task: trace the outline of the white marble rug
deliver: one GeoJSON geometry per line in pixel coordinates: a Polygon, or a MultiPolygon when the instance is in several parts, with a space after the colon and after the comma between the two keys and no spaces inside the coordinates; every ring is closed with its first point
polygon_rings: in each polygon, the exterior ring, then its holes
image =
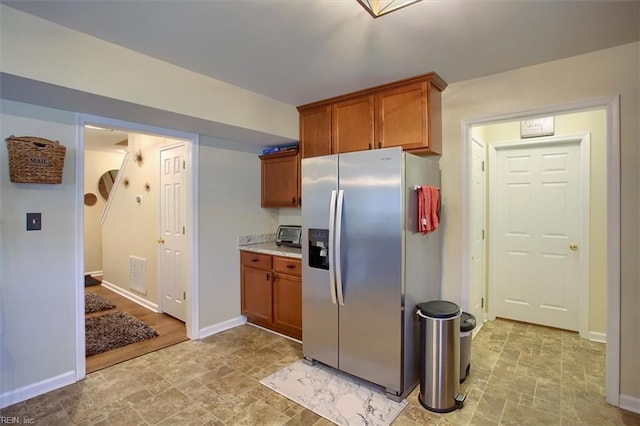
{"type": "Polygon", "coordinates": [[[388,399],[382,390],[322,365],[308,366],[300,360],[269,376],[259,382],[264,385],[332,422],[342,426],[361,425],[374,426],[381,425],[389,425],[402,411],[409,404],[406,399],[398,403],[388,399]]]}

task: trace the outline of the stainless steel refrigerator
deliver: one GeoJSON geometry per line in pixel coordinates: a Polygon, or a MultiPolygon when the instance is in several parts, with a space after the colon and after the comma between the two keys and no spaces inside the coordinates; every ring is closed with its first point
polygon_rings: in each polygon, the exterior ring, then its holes
{"type": "Polygon", "coordinates": [[[402,400],[419,382],[419,322],[416,315],[416,303],[440,299],[441,271],[441,253],[440,230],[425,235],[417,232],[418,204],[416,185],[440,185],[439,163],[433,158],[420,157],[403,152],[401,148],[390,148],[302,159],[302,223],[303,231],[302,254],[303,263],[302,280],[303,352],[307,363],[320,362],[385,388],[388,398],[402,400]]]}

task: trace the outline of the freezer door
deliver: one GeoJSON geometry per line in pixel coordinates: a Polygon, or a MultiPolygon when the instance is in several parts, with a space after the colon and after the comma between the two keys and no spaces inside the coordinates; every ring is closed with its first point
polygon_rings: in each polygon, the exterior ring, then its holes
{"type": "Polygon", "coordinates": [[[403,286],[403,155],[400,147],[354,153],[341,154],[339,161],[339,189],[343,191],[342,219],[340,239],[342,243],[340,261],[341,281],[344,305],[339,305],[339,369],[392,390],[400,391],[402,384],[402,308],[403,286]]]}
{"type": "MultiPolygon", "coordinates": [[[[323,238],[323,234],[330,229],[330,213],[335,210],[338,176],[338,155],[331,156],[315,157],[302,160],[302,265],[302,327],[303,353],[306,358],[316,360],[336,368],[338,367],[338,306],[335,301],[335,290],[330,279],[330,274],[333,270],[333,251],[330,247],[326,248],[330,266],[329,270],[321,267],[318,257],[321,253],[318,246],[323,238]],[[312,258],[310,258],[310,243],[314,245],[312,258]],[[334,201],[334,209],[330,208],[332,197],[334,201]]],[[[333,234],[329,240],[333,241],[333,234]]]]}

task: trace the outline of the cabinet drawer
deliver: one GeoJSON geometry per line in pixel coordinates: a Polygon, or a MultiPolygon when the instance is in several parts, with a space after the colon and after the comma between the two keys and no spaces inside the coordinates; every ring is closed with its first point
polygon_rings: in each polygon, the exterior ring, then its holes
{"type": "Polygon", "coordinates": [[[241,250],[241,265],[253,268],[260,269],[272,269],[272,256],[267,254],[263,254],[241,250]]]}
{"type": "Polygon", "coordinates": [[[301,276],[301,260],[293,258],[273,256],[273,269],[277,272],[297,276],[301,276]]]}

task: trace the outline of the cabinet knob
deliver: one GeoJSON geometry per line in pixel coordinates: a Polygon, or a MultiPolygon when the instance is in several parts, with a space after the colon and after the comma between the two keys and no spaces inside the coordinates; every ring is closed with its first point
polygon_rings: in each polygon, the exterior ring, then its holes
{"type": "Polygon", "coordinates": [[[292,197],[292,205],[296,205],[296,197],[292,197]]]}
{"type": "Polygon", "coordinates": [[[378,148],[382,148],[382,144],[380,140],[378,143],[378,148]]]}
{"type": "Polygon", "coordinates": [[[287,263],[286,268],[290,269],[294,269],[295,267],[296,266],[292,264],[288,264],[287,263]]]}
{"type": "Polygon", "coordinates": [[[267,272],[266,275],[266,280],[269,281],[270,281],[270,273],[267,272]]]}
{"type": "Polygon", "coordinates": [[[370,143],[368,144],[369,148],[367,149],[371,150],[372,148],[372,144],[370,143]]]}
{"type": "Polygon", "coordinates": [[[253,258],[252,257],[251,262],[255,263],[259,261],[259,259],[257,258],[253,258]]]}

